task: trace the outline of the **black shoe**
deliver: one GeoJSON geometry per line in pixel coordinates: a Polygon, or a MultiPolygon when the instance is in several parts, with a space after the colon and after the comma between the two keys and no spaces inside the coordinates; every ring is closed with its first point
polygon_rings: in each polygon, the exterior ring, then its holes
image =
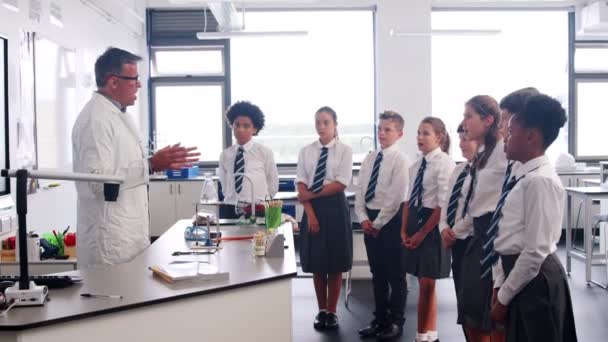
{"type": "Polygon", "coordinates": [[[326,326],[327,316],[327,312],[323,311],[320,311],[315,318],[313,325],[315,329],[320,330],[324,329],[326,326]]]}
{"type": "Polygon", "coordinates": [[[336,314],[331,312],[328,312],[326,318],[325,325],[325,329],[334,329],[338,328],[339,324],[338,323],[338,318],[336,314]]]}
{"type": "Polygon", "coordinates": [[[375,319],[369,324],[369,325],[364,328],[359,330],[358,333],[361,338],[367,338],[376,337],[381,330],[383,329],[384,325],[380,324],[380,322],[375,319]]]}
{"type": "Polygon", "coordinates": [[[377,336],[378,340],[383,341],[392,340],[402,335],[403,331],[403,327],[398,325],[394,323],[392,323],[386,326],[379,332],[377,336]]]}

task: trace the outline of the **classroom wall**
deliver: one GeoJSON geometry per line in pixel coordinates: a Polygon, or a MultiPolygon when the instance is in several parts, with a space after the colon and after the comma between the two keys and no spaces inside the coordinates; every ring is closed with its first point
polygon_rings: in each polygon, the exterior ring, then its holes
{"type": "MultiPolygon", "coordinates": [[[[145,35],[136,36],[121,25],[111,22],[79,1],[59,1],[41,0],[41,22],[32,21],[29,17],[30,0],[18,0],[20,12],[16,13],[0,5],[0,34],[9,40],[8,55],[9,99],[10,160],[11,166],[15,167],[17,143],[17,118],[20,112],[20,104],[18,50],[21,30],[35,31],[59,44],[76,51],[77,95],[78,103],[77,108],[81,108],[91,95],[90,89],[94,86],[94,60],[110,45],[120,47],[142,55],[145,50],[145,35]],[[60,6],[63,19],[63,28],[50,23],[49,14],[51,1],[60,6]]],[[[28,230],[45,231],[54,228],[64,228],[68,225],[76,227],[76,192],[72,182],[62,182],[61,186],[47,190],[40,189],[28,197],[28,230]]],[[[145,18],[144,0],[120,1],[121,6],[128,6],[145,18]]],[[[136,122],[141,126],[140,116],[147,112],[147,101],[140,101],[134,110],[136,122]]],[[[103,8],[112,14],[116,0],[106,0],[103,8]]],[[[147,99],[147,93],[143,87],[139,98],[147,99]]],[[[122,13],[114,13],[118,17],[125,17],[122,13]]],[[[14,196],[14,181],[11,188],[14,196]]],[[[143,68],[142,73],[148,68],[143,68]]]]}

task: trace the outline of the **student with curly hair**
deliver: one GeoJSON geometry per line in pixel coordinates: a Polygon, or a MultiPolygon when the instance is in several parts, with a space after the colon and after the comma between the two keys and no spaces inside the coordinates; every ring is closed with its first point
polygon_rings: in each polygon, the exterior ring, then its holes
{"type": "Polygon", "coordinates": [[[267,196],[274,196],[278,190],[278,173],[276,164],[271,150],[253,139],[263,128],[265,122],[264,115],[258,106],[246,101],[241,101],[233,104],[228,110],[226,114],[227,119],[233,131],[236,143],[222,152],[219,161],[219,176],[224,196],[224,202],[229,203],[221,208],[220,216],[226,218],[237,218],[234,206],[239,202],[250,202],[252,197],[251,186],[244,178],[242,174],[247,174],[254,183],[254,198],[263,200],[267,196]]]}

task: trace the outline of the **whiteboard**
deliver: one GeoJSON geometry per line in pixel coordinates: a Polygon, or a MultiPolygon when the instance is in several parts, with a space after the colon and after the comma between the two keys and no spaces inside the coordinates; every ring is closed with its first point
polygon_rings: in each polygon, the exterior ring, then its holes
{"type": "Polygon", "coordinates": [[[76,55],[75,51],[62,46],[53,41],[40,36],[36,34],[34,46],[35,98],[35,132],[37,163],[37,169],[55,169],[72,170],[71,130],[78,114],[77,104],[76,73],[76,55]]]}

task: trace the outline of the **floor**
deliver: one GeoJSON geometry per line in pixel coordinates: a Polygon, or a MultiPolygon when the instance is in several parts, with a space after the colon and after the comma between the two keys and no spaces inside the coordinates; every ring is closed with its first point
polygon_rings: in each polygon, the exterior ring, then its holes
{"type": "MultiPolygon", "coordinates": [[[[373,308],[373,299],[370,280],[353,280],[352,284],[353,288],[349,303],[349,308],[345,307],[343,294],[339,304],[338,315],[340,322],[340,327],[337,331],[329,332],[318,332],[313,329],[312,323],[317,311],[315,296],[311,278],[301,277],[293,280],[293,334],[295,342],[338,341],[355,341],[360,340],[356,332],[370,321],[373,308]]],[[[578,336],[579,341],[605,341],[608,334],[608,291],[594,285],[587,286],[584,279],[584,262],[573,260],[570,282],[578,336]]],[[[445,279],[437,282],[437,289],[439,306],[438,329],[441,342],[464,341],[460,326],[455,324],[456,316],[456,306],[452,279],[445,279]]],[[[398,341],[413,341],[415,335],[416,319],[416,310],[418,287],[413,278],[408,277],[410,290],[406,307],[406,320],[403,338],[398,341]]],[[[605,266],[596,266],[593,271],[594,279],[606,283],[606,278],[605,266]]],[[[559,252],[562,262],[565,266],[565,255],[562,248],[559,252]]]]}

